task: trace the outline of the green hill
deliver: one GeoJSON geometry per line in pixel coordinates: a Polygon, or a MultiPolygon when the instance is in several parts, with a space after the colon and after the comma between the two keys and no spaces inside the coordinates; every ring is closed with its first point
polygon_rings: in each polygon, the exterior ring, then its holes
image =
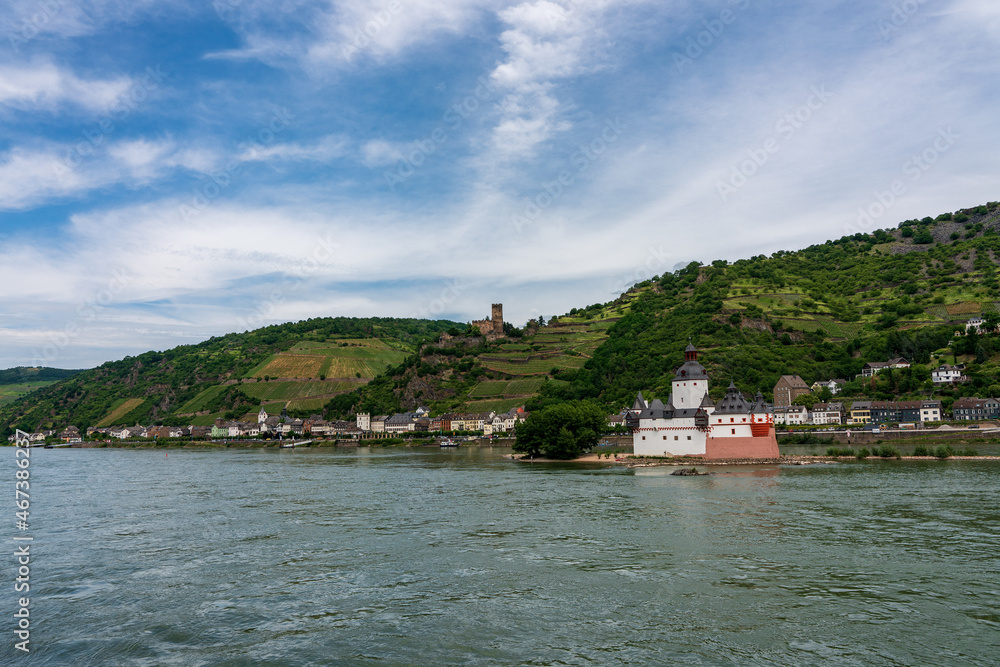
{"type": "Polygon", "coordinates": [[[81,372],[81,370],[60,369],[45,367],[15,367],[15,368],[0,370],[0,406],[21,398],[34,391],[81,372]]]}
{"type": "Polygon", "coordinates": [[[161,352],[149,352],[81,372],[0,407],[0,428],[6,437],[14,427],[27,431],[76,425],[82,430],[90,426],[161,423],[167,425],[210,422],[219,416],[237,417],[265,406],[287,408],[293,413],[307,414],[318,410],[333,397],[361,386],[413,353],[420,342],[456,326],[455,322],[383,318],[321,318],[263,328],[252,332],[216,337],[197,345],[182,346],[161,352]]]}
{"type": "Polygon", "coordinates": [[[293,414],[323,413],[327,418],[346,418],[358,411],[386,414],[423,405],[434,411],[502,411],[523,403],[532,409],[563,400],[591,398],[614,410],[631,403],[636,391],[663,398],[689,339],[703,351],[701,359],[715,378],[711,394],[717,399],[731,379],[744,392],[762,391],[768,397],[780,374],[798,374],[808,382],[839,377],[851,381],[843,397],[894,398],[936,395],[949,402],[959,395],[1000,395],[1000,341],[993,335],[954,336],[973,315],[999,322],[1000,203],[994,203],[899,224],[898,228],[851,235],[800,250],[700,266],[697,262],[635,286],[612,302],[588,306],[519,330],[505,324],[508,338],[490,342],[454,322],[382,319],[316,319],[214,338],[201,344],[127,358],[75,375],[0,408],[0,427],[30,430],[115,423],[208,424],[218,416],[239,417],[266,406],[287,408],[293,414]],[[965,362],[971,382],[956,388],[931,386],[929,368],[944,363],[965,362]],[[879,374],[875,382],[854,381],[864,363],[900,356],[916,364],[909,371],[879,374]]]}
{"type": "Polygon", "coordinates": [[[516,341],[463,347],[461,354],[446,342],[424,348],[420,362],[397,368],[398,373],[332,404],[333,411],[345,415],[356,409],[387,412],[395,396],[405,408],[421,404],[436,410],[502,410],[525,402],[531,410],[560,400],[592,398],[614,409],[631,404],[637,390],[663,399],[689,339],[703,350],[702,360],[715,378],[711,394],[719,399],[730,379],[748,394],[761,390],[767,398],[781,374],[798,374],[808,382],[840,378],[854,381],[865,362],[903,356],[918,365],[907,372],[882,374],[874,386],[849,385],[849,396],[885,399],[936,394],[949,401],[960,394],[1000,395],[999,341],[990,336],[954,337],[971,316],[998,313],[997,261],[1000,257],[1000,205],[996,203],[903,223],[897,229],[855,234],[795,252],[781,251],[729,263],[720,260],[703,267],[696,263],[635,286],[615,301],[572,311],[516,341]],[[971,384],[956,388],[930,387],[929,368],[956,361],[970,363],[971,384]]]}

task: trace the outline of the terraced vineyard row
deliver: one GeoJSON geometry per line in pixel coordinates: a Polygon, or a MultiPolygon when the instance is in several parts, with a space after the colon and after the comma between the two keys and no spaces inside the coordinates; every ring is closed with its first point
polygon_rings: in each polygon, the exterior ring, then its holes
{"type": "Polygon", "coordinates": [[[339,381],[306,381],[300,382],[288,381],[268,382],[244,383],[239,386],[242,391],[252,397],[264,402],[271,401],[300,399],[352,390],[360,385],[356,383],[339,381]]]}
{"type": "Polygon", "coordinates": [[[530,395],[536,393],[540,388],[544,380],[540,378],[532,378],[509,381],[484,381],[475,386],[468,394],[469,398],[512,396],[530,395]]]}

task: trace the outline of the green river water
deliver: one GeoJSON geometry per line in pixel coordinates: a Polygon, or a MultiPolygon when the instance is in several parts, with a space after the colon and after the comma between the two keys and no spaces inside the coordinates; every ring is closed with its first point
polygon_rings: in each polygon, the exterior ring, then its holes
{"type": "Polygon", "coordinates": [[[31,450],[30,531],[14,530],[14,449],[2,454],[9,519],[2,612],[8,620],[0,655],[2,665],[496,665],[997,665],[1000,657],[1000,463],[986,461],[864,461],[830,465],[721,468],[706,477],[671,477],[672,468],[627,469],[606,465],[514,463],[502,457],[510,450],[467,448],[454,451],[364,449],[335,451],[31,450]],[[16,535],[31,535],[30,648],[27,656],[14,649],[16,535]]]}

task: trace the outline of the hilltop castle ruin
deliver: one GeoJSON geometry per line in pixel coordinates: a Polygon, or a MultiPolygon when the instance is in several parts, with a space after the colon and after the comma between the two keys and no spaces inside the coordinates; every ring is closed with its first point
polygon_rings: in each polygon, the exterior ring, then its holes
{"type": "Polygon", "coordinates": [[[492,304],[492,311],[491,318],[480,320],[475,320],[470,324],[480,330],[487,340],[495,340],[504,337],[502,304],[492,304]]]}

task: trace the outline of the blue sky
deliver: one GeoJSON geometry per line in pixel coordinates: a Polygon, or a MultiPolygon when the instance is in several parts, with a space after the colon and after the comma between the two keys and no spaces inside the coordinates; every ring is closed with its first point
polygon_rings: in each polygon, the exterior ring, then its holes
{"type": "Polygon", "coordinates": [[[626,286],[689,262],[767,254],[998,199],[1000,5],[983,0],[820,1],[798,5],[760,0],[679,1],[305,0],[130,1],[6,0],[0,26],[0,365],[80,367],[277,322],[324,316],[418,316],[468,320],[485,316],[498,300],[513,323],[615,298],[626,286]]]}

